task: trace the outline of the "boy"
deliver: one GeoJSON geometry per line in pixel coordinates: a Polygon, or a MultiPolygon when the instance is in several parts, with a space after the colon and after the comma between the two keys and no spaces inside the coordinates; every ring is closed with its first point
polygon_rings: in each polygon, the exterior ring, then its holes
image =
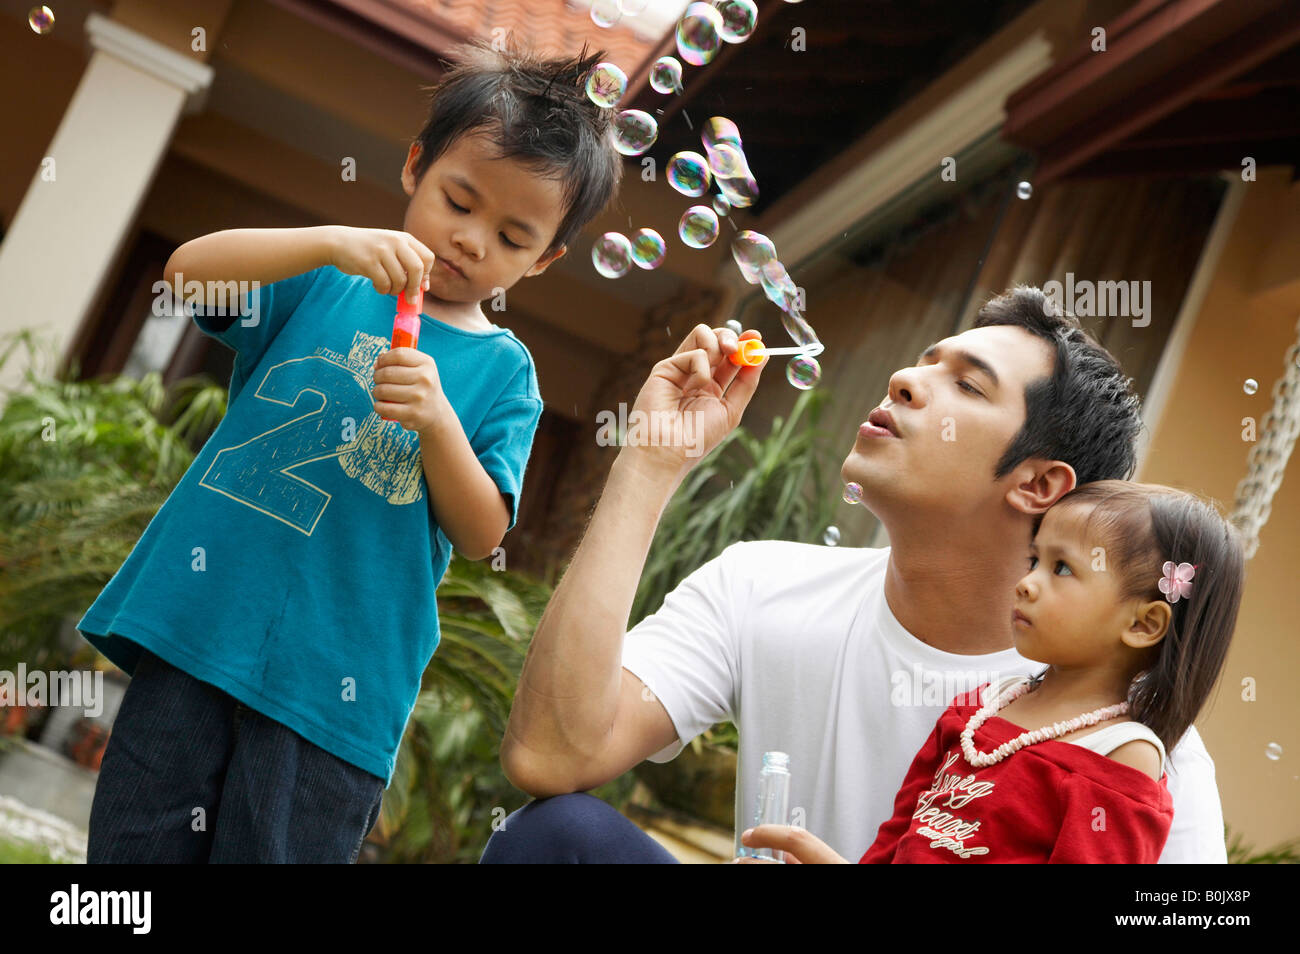
{"type": "Polygon", "coordinates": [[[195,321],[236,351],[227,416],[77,628],[132,678],[103,760],[89,827],[89,862],[353,862],[374,823],[423,674],[438,641],[435,589],[455,548],[471,560],[488,556],[514,522],[524,469],[542,407],[531,356],[515,335],[488,322],[479,303],[553,263],[617,190],[622,164],[608,139],[608,117],[584,96],[585,75],[601,56],[548,61],[479,48],[444,77],[400,176],[409,200],[402,231],[341,227],[217,232],[182,245],[166,265],[168,280],[261,283],[240,318],[211,313],[211,297],[195,321]],[[388,349],[398,292],[424,297],[418,348],[388,349]]]}

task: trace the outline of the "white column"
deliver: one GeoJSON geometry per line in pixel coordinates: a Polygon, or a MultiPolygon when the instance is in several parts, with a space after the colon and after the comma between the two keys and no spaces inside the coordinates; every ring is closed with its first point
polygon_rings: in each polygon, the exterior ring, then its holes
{"type": "MultiPolygon", "coordinates": [[[[95,12],[87,16],[86,29],[95,50],[41,164],[36,172],[0,248],[0,334],[30,326],[62,356],[98,294],[169,144],[180,115],[200,109],[212,79],[213,68],[95,12]]],[[[24,367],[17,352],[0,372],[0,387],[11,388],[19,383],[24,367]]]]}

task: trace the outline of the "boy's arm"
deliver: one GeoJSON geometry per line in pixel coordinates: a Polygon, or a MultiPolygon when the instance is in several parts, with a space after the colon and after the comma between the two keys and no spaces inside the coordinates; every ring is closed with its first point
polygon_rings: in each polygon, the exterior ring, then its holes
{"type": "Polygon", "coordinates": [[[434,517],[456,550],[471,561],[485,559],[500,543],[509,524],[509,513],[499,488],[480,462],[469,442],[452,407],[440,391],[437,397],[442,406],[430,426],[418,432],[424,471],[434,517]]]}
{"type": "MultiPolygon", "coordinates": [[[[178,273],[183,282],[236,281],[256,282],[266,285],[330,264],[338,231],[335,225],[290,229],[232,229],[201,236],[182,245],[173,252],[165,267],[165,278],[170,285],[178,273]]],[[[201,295],[196,303],[204,304],[201,295]]]]}

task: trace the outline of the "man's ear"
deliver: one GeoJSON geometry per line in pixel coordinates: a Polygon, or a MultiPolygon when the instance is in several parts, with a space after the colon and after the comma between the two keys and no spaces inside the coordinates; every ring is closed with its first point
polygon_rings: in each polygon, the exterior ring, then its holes
{"type": "Polygon", "coordinates": [[[1027,514],[1036,515],[1044,513],[1062,497],[1075,488],[1078,478],[1070,465],[1060,460],[1047,461],[1030,457],[1015,470],[1016,481],[1005,497],[1011,506],[1027,514]]]}
{"type": "Polygon", "coordinates": [[[546,253],[525,273],[525,277],[531,277],[542,274],[550,264],[562,257],[567,253],[567,246],[563,245],[546,253]]]}

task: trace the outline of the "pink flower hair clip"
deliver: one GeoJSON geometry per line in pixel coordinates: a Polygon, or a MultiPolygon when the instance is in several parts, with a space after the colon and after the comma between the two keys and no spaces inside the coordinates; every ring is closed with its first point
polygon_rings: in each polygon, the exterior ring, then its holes
{"type": "Polygon", "coordinates": [[[1158,582],[1158,588],[1166,597],[1171,604],[1178,602],[1180,598],[1189,598],[1196,567],[1187,563],[1175,564],[1171,561],[1166,561],[1162,569],[1164,575],[1158,582]]]}

